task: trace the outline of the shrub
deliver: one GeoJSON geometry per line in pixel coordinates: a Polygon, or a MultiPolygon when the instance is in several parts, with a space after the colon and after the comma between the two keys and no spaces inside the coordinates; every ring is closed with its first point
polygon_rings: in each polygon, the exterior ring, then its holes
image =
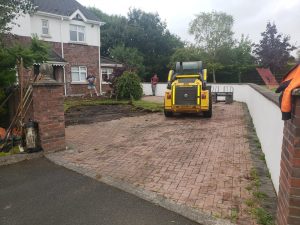
{"type": "Polygon", "coordinates": [[[140,81],[140,79],[136,73],[132,72],[125,71],[122,76],[118,77],[116,83],[116,95],[118,98],[125,99],[129,99],[133,98],[134,100],[138,100],[142,97],[143,91],[140,81]]]}

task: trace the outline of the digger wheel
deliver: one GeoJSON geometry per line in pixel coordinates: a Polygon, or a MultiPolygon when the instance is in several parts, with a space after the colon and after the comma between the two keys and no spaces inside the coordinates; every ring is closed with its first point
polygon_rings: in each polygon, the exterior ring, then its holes
{"type": "Polygon", "coordinates": [[[203,112],[203,116],[206,118],[211,118],[212,116],[212,99],[211,86],[207,86],[207,90],[209,90],[209,109],[210,110],[206,111],[203,112]]]}
{"type": "Polygon", "coordinates": [[[164,113],[165,117],[172,117],[173,116],[173,112],[172,111],[168,111],[164,110],[164,113]]]}

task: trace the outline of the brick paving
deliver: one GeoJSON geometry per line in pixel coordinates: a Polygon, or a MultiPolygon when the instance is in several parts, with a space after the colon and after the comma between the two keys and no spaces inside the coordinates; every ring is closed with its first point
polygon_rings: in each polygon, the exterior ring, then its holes
{"type": "Polygon", "coordinates": [[[162,196],[180,205],[187,206],[218,218],[230,219],[233,211],[238,211],[238,224],[255,224],[245,209],[244,201],[252,196],[246,189],[250,182],[248,178],[252,165],[249,144],[247,138],[247,127],[244,119],[245,115],[244,105],[240,103],[234,103],[230,105],[220,104],[214,105],[212,118],[208,119],[192,116],[181,116],[173,118],[165,118],[162,113],[150,114],[143,116],[122,118],[117,120],[86,125],[77,125],[66,128],[66,139],[70,150],[53,154],[51,159],[62,161],[95,172],[99,177],[108,176],[162,196]]]}

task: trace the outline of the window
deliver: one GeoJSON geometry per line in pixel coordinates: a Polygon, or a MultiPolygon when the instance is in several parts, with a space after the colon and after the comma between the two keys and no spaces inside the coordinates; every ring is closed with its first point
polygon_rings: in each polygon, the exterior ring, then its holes
{"type": "Polygon", "coordinates": [[[70,25],[70,40],[76,42],[84,42],[85,40],[85,27],[83,26],[74,25],[70,25]]]}
{"type": "Polygon", "coordinates": [[[84,66],[80,66],[78,67],[71,67],[71,70],[72,82],[84,82],[86,81],[87,73],[87,68],[84,66]]]}
{"type": "Polygon", "coordinates": [[[109,68],[102,68],[102,81],[105,82],[111,82],[111,80],[113,77],[112,78],[113,69],[109,68]]]}
{"type": "Polygon", "coordinates": [[[42,20],[42,34],[45,35],[49,35],[49,21],[47,20],[42,20]]]}

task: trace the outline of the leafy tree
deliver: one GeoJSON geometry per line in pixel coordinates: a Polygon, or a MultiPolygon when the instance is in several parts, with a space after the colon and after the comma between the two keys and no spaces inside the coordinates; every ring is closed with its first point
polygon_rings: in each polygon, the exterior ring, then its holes
{"type": "Polygon", "coordinates": [[[289,43],[290,37],[282,34],[278,34],[277,28],[274,22],[273,25],[268,21],[265,32],[261,33],[262,38],[255,48],[254,52],[257,56],[258,62],[261,66],[265,67],[269,67],[273,73],[277,73],[283,70],[287,64],[288,60],[289,60],[291,51],[295,50],[297,48],[289,43]]]}
{"type": "Polygon", "coordinates": [[[204,56],[205,52],[203,50],[192,45],[191,45],[184,48],[178,48],[171,57],[169,67],[174,67],[176,62],[185,61],[206,61],[204,60],[204,56]]]}
{"type": "Polygon", "coordinates": [[[49,53],[49,46],[45,43],[37,39],[37,37],[33,37],[32,41],[30,46],[24,47],[19,44],[15,44],[14,46],[7,48],[1,48],[0,51],[0,88],[7,87],[11,85],[15,82],[17,69],[16,65],[20,62],[22,57],[22,59],[25,67],[32,66],[34,62],[42,62],[47,60],[49,53]]]}
{"type": "Polygon", "coordinates": [[[160,76],[160,80],[164,80],[168,70],[167,66],[170,60],[170,58],[177,48],[183,47],[183,42],[176,36],[170,33],[166,27],[166,23],[161,20],[158,14],[148,13],[138,9],[131,9],[128,13],[127,17],[112,15],[110,16],[95,8],[90,9],[106,24],[102,26],[101,33],[101,39],[102,45],[101,50],[101,54],[109,57],[111,49],[123,44],[127,48],[135,48],[141,53],[144,59],[145,73],[145,79],[149,79],[154,72],[160,76]]]}
{"type": "Polygon", "coordinates": [[[128,36],[128,21],[126,17],[122,16],[113,15],[109,15],[94,7],[93,8],[89,8],[101,21],[105,23],[101,28],[101,55],[104,56],[109,56],[110,54],[110,49],[123,44],[124,45],[128,36]]]}
{"type": "Polygon", "coordinates": [[[11,27],[7,25],[10,24],[14,24],[14,19],[18,17],[21,13],[29,13],[33,12],[35,8],[32,2],[32,0],[0,0],[0,35],[4,35],[2,34],[7,33],[11,30],[11,27]]]}
{"type": "Polygon", "coordinates": [[[143,91],[142,87],[140,82],[141,82],[139,77],[136,73],[127,71],[125,71],[122,76],[121,76],[117,79],[116,86],[116,94],[118,98],[125,99],[131,99],[138,100],[142,97],[143,91]]]}
{"type": "Polygon", "coordinates": [[[175,51],[179,47],[183,47],[183,44],[177,36],[171,34],[166,27],[166,23],[162,22],[158,14],[144,12],[138,9],[131,9],[128,14],[128,19],[129,29],[127,42],[125,44],[130,47],[134,47],[138,49],[144,56],[144,60],[147,73],[147,78],[148,80],[153,73],[157,73],[160,78],[160,80],[164,80],[168,70],[167,65],[170,61],[170,57],[175,51]]]}
{"type": "Polygon", "coordinates": [[[208,13],[203,12],[196,16],[196,17],[190,24],[189,30],[190,34],[194,35],[196,43],[200,47],[205,50],[208,55],[208,61],[213,73],[213,81],[216,82],[216,78],[215,74],[216,70],[217,70],[223,67],[217,60],[217,52],[226,45],[229,48],[234,45],[232,28],[233,24],[233,17],[223,12],[218,12],[212,11],[214,12],[208,13]]]}
{"type": "Polygon", "coordinates": [[[141,77],[143,77],[144,73],[143,75],[145,69],[143,63],[144,59],[141,53],[135,48],[127,48],[123,45],[120,45],[115,47],[110,50],[110,54],[111,58],[115,59],[120,62],[124,64],[126,69],[127,70],[131,72],[135,72],[141,77]]]}
{"type": "Polygon", "coordinates": [[[252,53],[252,47],[253,45],[249,38],[242,35],[240,40],[237,44],[237,46],[233,48],[234,60],[233,65],[238,74],[238,82],[241,83],[241,77],[242,73],[244,73],[255,67],[255,60],[251,53],[252,53]]]}
{"type": "Polygon", "coordinates": [[[300,50],[297,50],[297,56],[296,60],[297,60],[299,64],[300,62],[300,50]]]}

